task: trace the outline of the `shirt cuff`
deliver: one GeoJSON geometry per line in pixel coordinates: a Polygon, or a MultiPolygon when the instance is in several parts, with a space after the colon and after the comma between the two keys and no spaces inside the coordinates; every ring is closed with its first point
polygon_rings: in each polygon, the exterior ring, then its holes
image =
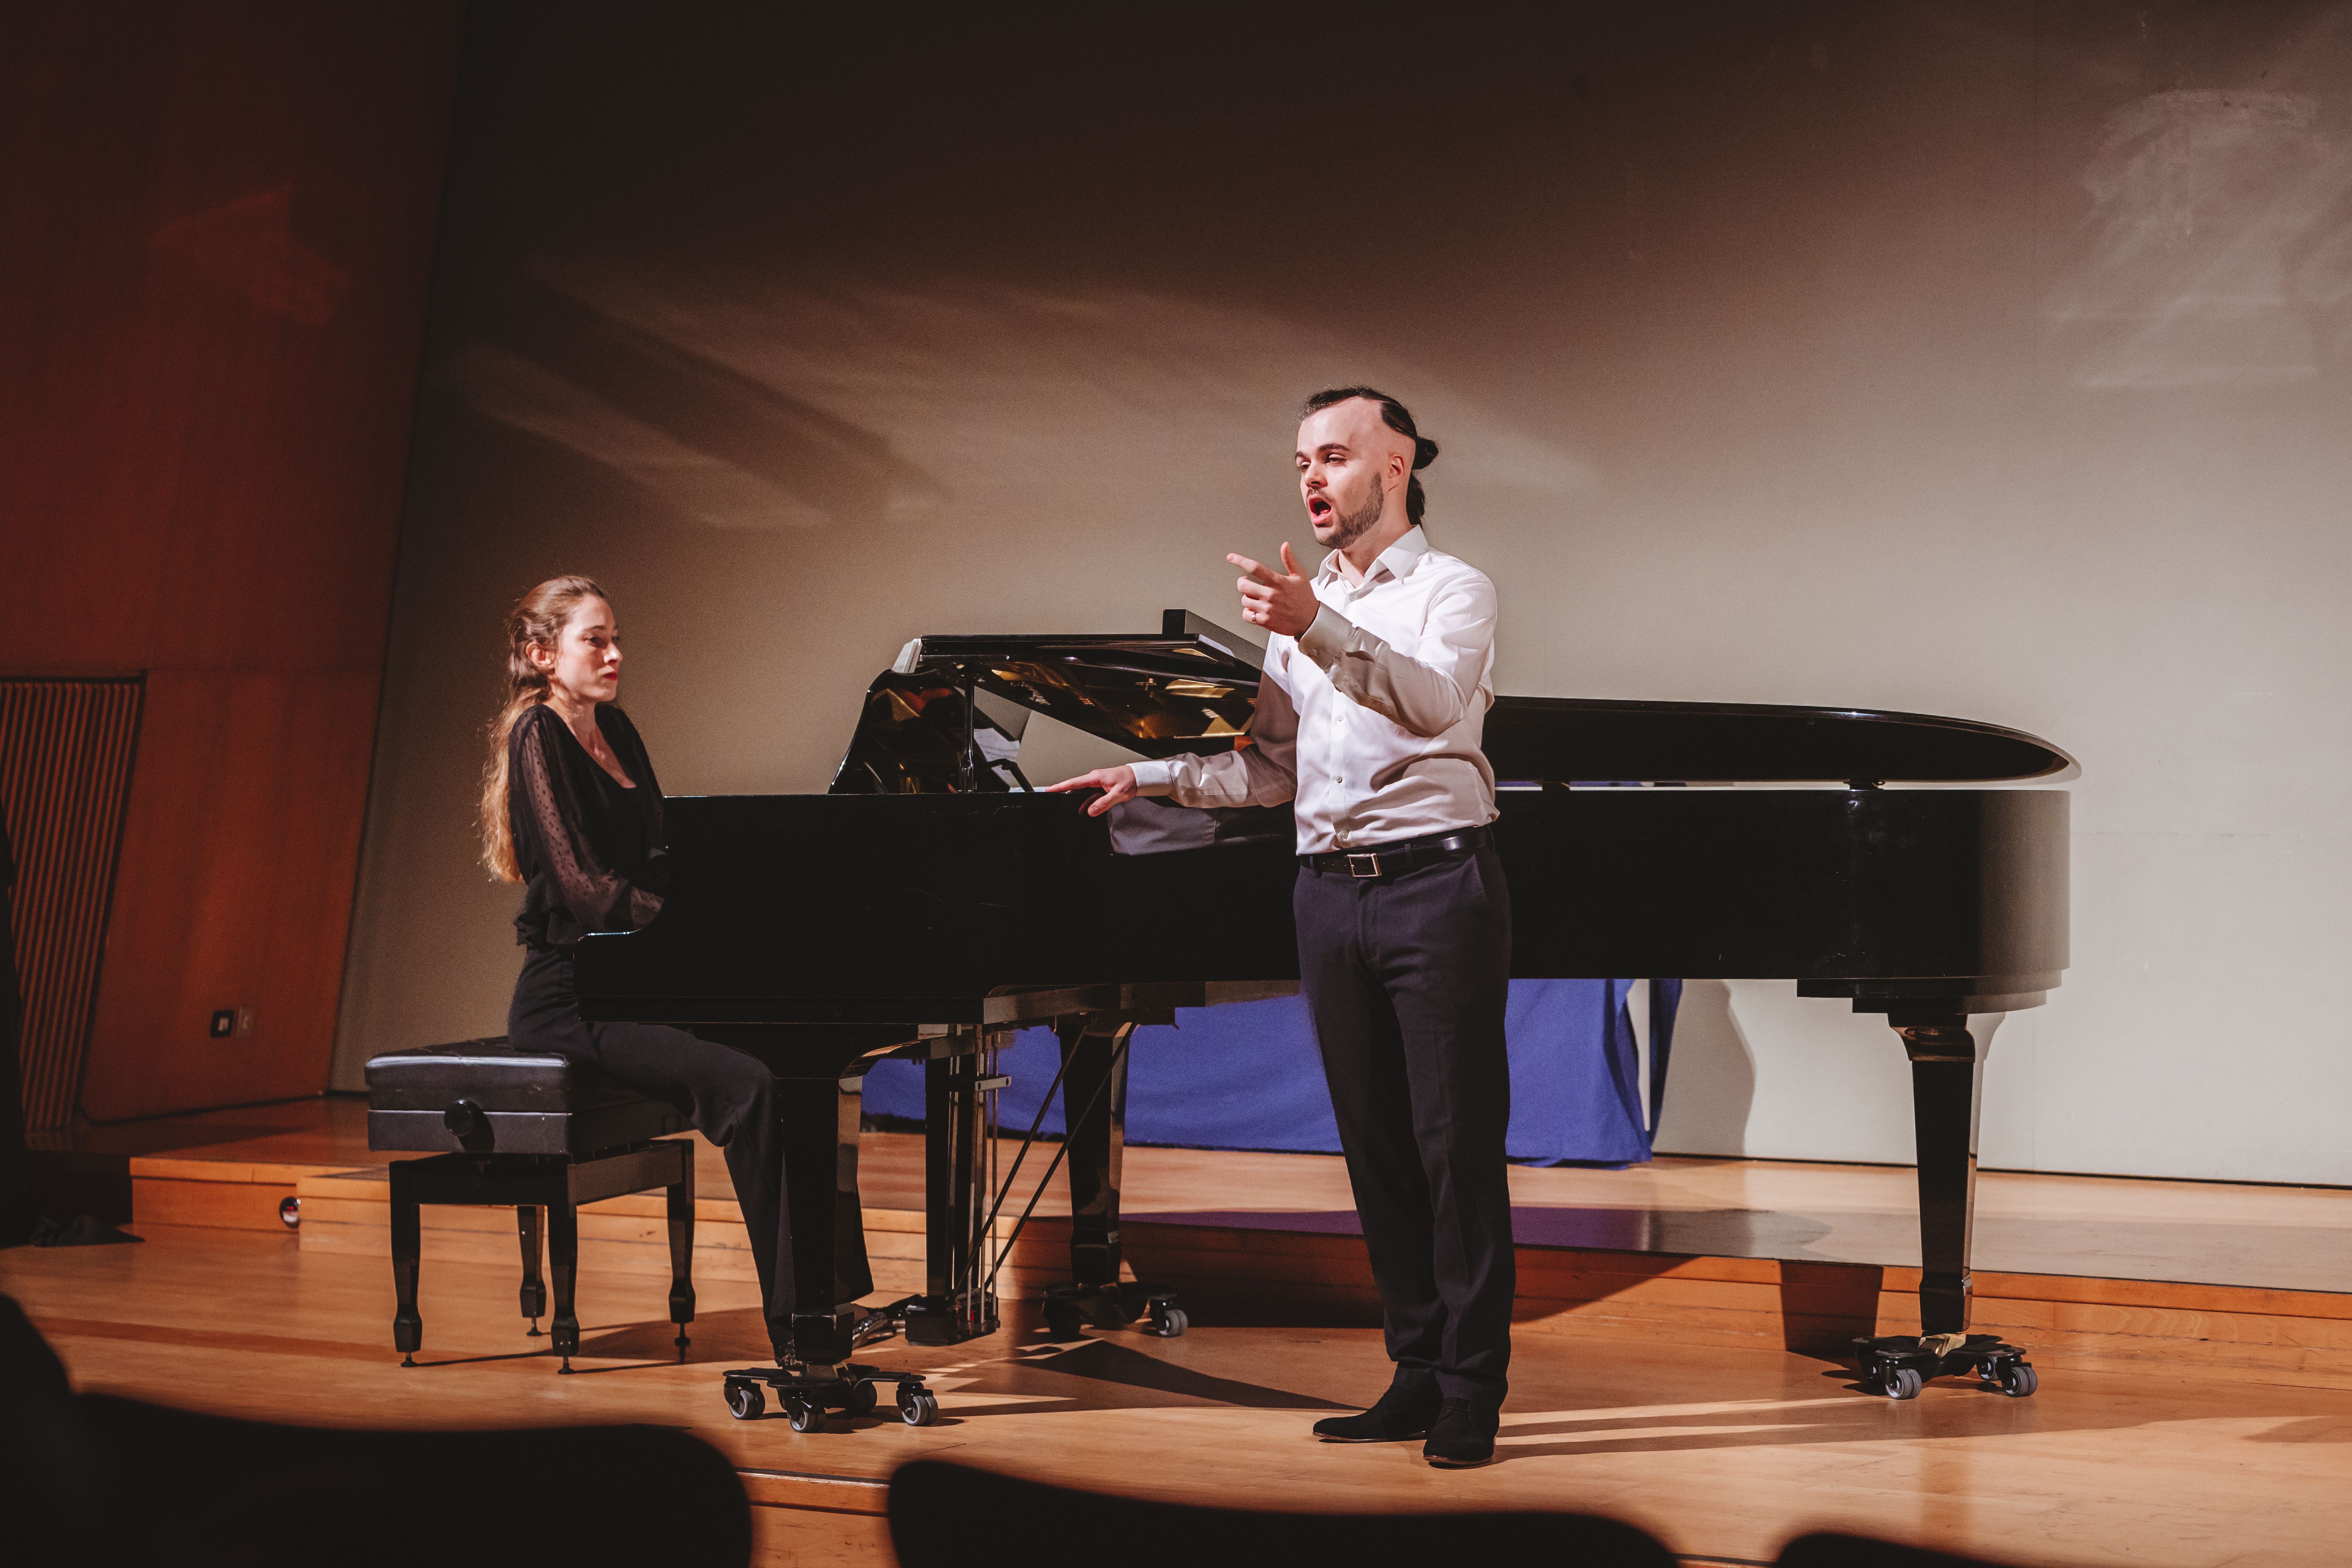
{"type": "Polygon", "coordinates": [[[1325,604],[1319,606],[1312,624],[1296,639],[1297,647],[1328,673],[1343,654],[1355,629],[1350,622],[1325,604]]]}
{"type": "Polygon", "coordinates": [[[1137,794],[1147,796],[1164,796],[1173,792],[1176,763],[1171,760],[1145,760],[1129,764],[1135,775],[1137,794]]]}

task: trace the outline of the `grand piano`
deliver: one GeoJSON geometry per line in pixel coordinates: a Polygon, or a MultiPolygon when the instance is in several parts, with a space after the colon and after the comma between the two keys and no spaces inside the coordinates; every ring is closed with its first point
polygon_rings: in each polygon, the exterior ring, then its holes
{"type": "MultiPolygon", "coordinates": [[[[1061,1037],[1073,1277],[1045,1301],[1055,1331],[1137,1321],[1180,1333],[1185,1320],[1171,1295],[1120,1284],[1118,1179],[1127,1046],[1134,1029],[1186,1008],[1294,993],[1297,976],[1289,888],[1297,869],[1287,811],[1197,812],[1149,801],[1088,818],[1080,798],[1032,793],[1018,759],[1028,716],[1040,712],[1150,758],[1230,749],[1246,730],[1261,668],[1255,643],[1183,611],[1167,611],[1156,634],[923,637],[875,680],[827,795],[673,798],[666,808],[673,872],[666,907],[644,930],[588,937],[575,971],[586,1017],[672,1023],[761,1055],[784,1084],[795,1354],[814,1369],[845,1362],[866,1327],[845,1300],[863,1265],[855,1197],[859,1078],[887,1055],[927,1061],[927,1289],[892,1310],[912,1341],[943,1344],[993,1331],[1005,1194],[993,1131],[997,1056],[1019,1027],[1050,1024],[1061,1037]]],[[[1793,979],[1801,994],[1885,1016],[1911,1061],[1924,1266],[1918,1336],[1860,1342],[1863,1375],[1894,1398],[1912,1397],[1926,1376],[1970,1371],[2015,1393],[2032,1391],[2033,1371],[2018,1347],[1969,1331],[1969,1251],[1983,1038],[1969,1019],[2042,1005],[2068,960],[2068,795],[2061,790],[1981,787],[2073,777],[2073,759],[2031,734],[1958,719],[1840,709],[1498,697],[1486,721],[1486,747],[1500,784],[1495,836],[1514,893],[1513,975],[1793,979]]]]}

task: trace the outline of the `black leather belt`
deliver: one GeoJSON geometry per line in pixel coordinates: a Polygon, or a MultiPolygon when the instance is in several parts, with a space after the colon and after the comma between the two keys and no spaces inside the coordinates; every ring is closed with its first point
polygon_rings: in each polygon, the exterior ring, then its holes
{"type": "Polygon", "coordinates": [[[1360,879],[1379,878],[1478,850],[1490,843],[1489,830],[1484,826],[1347,851],[1299,856],[1300,865],[1320,873],[1342,873],[1360,879]]]}

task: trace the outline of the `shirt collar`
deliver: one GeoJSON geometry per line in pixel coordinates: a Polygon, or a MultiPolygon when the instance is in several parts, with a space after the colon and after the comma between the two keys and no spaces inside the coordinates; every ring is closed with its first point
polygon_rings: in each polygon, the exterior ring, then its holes
{"type": "MultiPolygon", "coordinates": [[[[1392,580],[1409,576],[1431,549],[1421,525],[1414,524],[1375,559],[1372,569],[1365,574],[1366,584],[1375,580],[1382,567],[1392,580]]],[[[1339,565],[1340,551],[1333,550],[1327,553],[1317,574],[1318,581],[1342,581],[1339,565]]]]}

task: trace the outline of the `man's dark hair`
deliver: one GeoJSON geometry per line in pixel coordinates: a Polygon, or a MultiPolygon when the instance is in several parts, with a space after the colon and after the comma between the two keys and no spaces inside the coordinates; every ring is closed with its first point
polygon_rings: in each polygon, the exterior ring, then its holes
{"type": "Polygon", "coordinates": [[[1325,389],[1310,396],[1305,404],[1301,418],[1350,399],[1363,398],[1378,405],[1384,423],[1392,430],[1412,439],[1414,447],[1412,468],[1416,475],[1408,480],[1407,509],[1410,524],[1422,525],[1426,500],[1417,471],[1432,464],[1440,453],[1437,442],[1421,436],[1410,412],[1396,398],[1371,387],[1360,385],[1325,389]]]}

